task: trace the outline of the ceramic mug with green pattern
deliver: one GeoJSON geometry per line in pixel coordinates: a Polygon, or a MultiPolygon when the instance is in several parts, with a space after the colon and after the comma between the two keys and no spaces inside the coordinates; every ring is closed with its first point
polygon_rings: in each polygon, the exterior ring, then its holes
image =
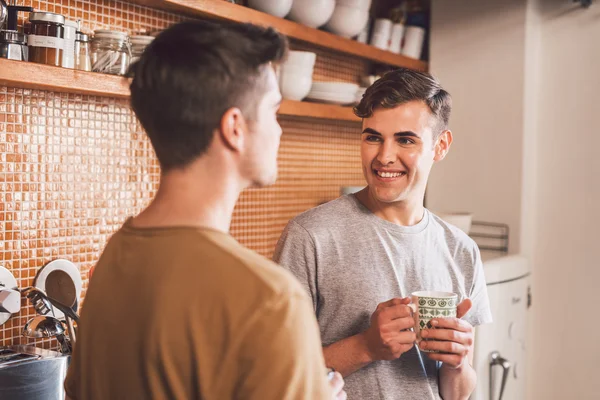
{"type": "MultiPolygon", "coordinates": [[[[419,291],[411,294],[412,302],[410,305],[413,311],[415,322],[415,330],[418,342],[422,340],[420,333],[422,329],[431,329],[430,320],[434,318],[449,318],[456,317],[457,313],[458,295],[450,292],[428,291],[419,291]]],[[[429,350],[421,350],[425,352],[433,352],[429,350]]]]}

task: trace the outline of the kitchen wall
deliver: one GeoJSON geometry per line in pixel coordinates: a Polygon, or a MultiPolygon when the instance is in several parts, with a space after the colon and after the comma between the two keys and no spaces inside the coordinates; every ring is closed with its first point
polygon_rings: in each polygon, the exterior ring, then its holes
{"type": "Polygon", "coordinates": [[[433,168],[427,195],[427,205],[431,210],[473,212],[475,220],[505,223],[510,227],[509,250],[514,253],[519,251],[520,230],[523,118],[524,46],[525,24],[525,0],[482,0],[478,1],[458,0],[452,1],[434,0],[432,4],[431,57],[431,71],[452,95],[453,107],[450,124],[454,135],[454,143],[446,159],[433,168]]]}
{"type": "Polygon", "coordinates": [[[440,0],[433,3],[432,69],[453,94],[456,111],[451,123],[458,139],[452,149],[456,156],[439,165],[431,183],[429,201],[435,206],[468,207],[479,215],[510,223],[512,229],[511,252],[519,251],[529,257],[532,267],[533,305],[531,309],[531,332],[528,347],[528,400],[597,399],[600,395],[594,381],[600,374],[600,345],[596,337],[600,324],[590,311],[595,303],[600,274],[594,250],[600,216],[600,163],[594,153],[600,145],[597,126],[600,57],[597,42],[600,32],[600,10],[596,7],[584,10],[564,0],[530,0],[502,2],[502,8],[493,0],[474,2],[440,0]],[[490,97],[495,110],[493,114],[485,112],[490,97]]]}
{"type": "Polygon", "coordinates": [[[566,2],[558,0],[535,0],[532,5],[538,30],[539,44],[537,67],[537,89],[532,103],[526,103],[535,121],[534,131],[535,157],[527,168],[532,170],[536,184],[534,201],[524,209],[524,214],[533,213],[533,227],[523,226],[533,232],[535,241],[527,251],[536,263],[533,273],[534,295],[530,395],[530,399],[573,399],[590,400],[600,398],[597,380],[600,375],[600,342],[598,338],[600,323],[592,311],[597,303],[600,272],[596,246],[599,239],[598,228],[600,224],[600,163],[597,152],[600,147],[598,124],[600,81],[600,50],[597,43],[600,33],[600,10],[597,5],[586,10],[575,8],[566,2]]]}
{"type": "MultiPolygon", "coordinates": [[[[52,259],[67,258],[79,265],[87,289],[89,270],[97,260],[108,239],[128,216],[136,214],[149,202],[157,188],[159,170],[150,144],[126,101],[104,97],[78,95],[0,86],[0,264],[12,271],[21,288],[30,286],[37,270],[52,259]]],[[[241,243],[269,258],[281,232],[288,220],[300,212],[337,197],[341,186],[360,185],[364,183],[360,164],[359,143],[360,123],[287,118],[281,118],[283,133],[279,159],[280,175],[277,184],[270,188],[244,191],[234,213],[231,233],[241,243]]],[[[162,29],[182,17],[118,1],[81,1],[63,0],[55,2],[24,1],[37,9],[61,13],[83,21],[87,28],[108,28],[137,33],[162,29]]],[[[355,82],[366,71],[367,63],[347,56],[319,51],[313,79],[355,82]]],[[[34,310],[25,301],[23,310],[0,328],[0,345],[20,344],[33,342],[44,347],[55,347],[55,341],[35,341],[21,337],[21,329],[28,319],[34,316],[34,310]]]]}

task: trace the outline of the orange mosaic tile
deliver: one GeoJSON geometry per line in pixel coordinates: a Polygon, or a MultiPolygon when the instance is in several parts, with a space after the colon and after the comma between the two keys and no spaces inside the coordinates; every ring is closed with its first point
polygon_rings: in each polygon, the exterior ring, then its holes
{"type": "MultiPolygon", "coordinates": [[[[149,142],[126,100],[0,86],[0,264],[12,271],[21,289],[30,286],[38,269],[54,258],[68,258],[80,268],[86,290],[88,283],[88,272],[97,260],[108,239],[121,225],[128,216],[136,214],[147,205],[158,187],[159,169],[149,142]]],[[[283,133],[279,158],[279,180],[273,187],[262,189],[250,189],[243,193],[235,210],[231,232],[242,244],[270,258],[280,233],[289,219],[305,210],[337,197],[341,186],[363,185],[359,151],[359,125],[355,123],[281,117],[283,133]]],[[[135,33],[155,32],[185,17],[119,1],[64,0],[54,1],[25,0],[21,3],[43,10],[62,13],[73,19],[81,19],[87,29],[108,28],[135,33]]],[[[368,64],[356,58],[330,53],[293,42],[293,48],[316,51],[318,55],[314,79],[356,82],[367,72],[368,64]]],[[[55,340],[34,340],[22,337],[21,331],[26,322],[36,314],[33,308],[23,300],[23,309],[0,328],[0,345],[33,343],[44,348],[56,348],[55,340]]]]}

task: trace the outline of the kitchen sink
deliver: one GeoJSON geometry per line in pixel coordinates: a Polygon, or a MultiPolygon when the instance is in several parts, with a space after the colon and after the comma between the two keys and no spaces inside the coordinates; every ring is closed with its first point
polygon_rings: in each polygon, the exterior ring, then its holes
{"type": "Polygon", "coordinates": [[[0,400],[61,400],[65,398],[63,386],[70,360],[70,356],[57,352],[30,346],[9,346],[0,348],[0,400]]]}

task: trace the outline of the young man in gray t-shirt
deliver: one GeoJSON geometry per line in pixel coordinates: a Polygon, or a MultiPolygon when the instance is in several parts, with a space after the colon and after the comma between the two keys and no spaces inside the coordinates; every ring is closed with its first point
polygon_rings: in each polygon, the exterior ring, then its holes
{"type": "Polygon", "coordinates": [[[419,399],[467,399],[476,386],[476,374],[472,367],[474,327],[492,321],[480,255],[476,244],[463,232],[434,215],[422,206],[429,173],[434,163],[444,158],[452,142],[452,133],[447,129],[451,106],[450,96],[429,74],[402,69],[387,74],[367,90],[355,113],[363,119],[361,150],[363,170],[368,186],[354,195],[348,195],[306,212],[290,221],[278,243],[274,259],[297,277],[311,296],[320,327],[326,363],[346,376],[346,389],[349,399],[366,400],[419,399]],[[459,294],[458,318],[433,319],[435,329],[425,330],[423,336],[431,340],[416,345],[412,314],[408,306],[410,293],[422,290],[450,291],[459,294]],[[418,349],[440,350],[440,353],[424,353],[418,349]]]}

